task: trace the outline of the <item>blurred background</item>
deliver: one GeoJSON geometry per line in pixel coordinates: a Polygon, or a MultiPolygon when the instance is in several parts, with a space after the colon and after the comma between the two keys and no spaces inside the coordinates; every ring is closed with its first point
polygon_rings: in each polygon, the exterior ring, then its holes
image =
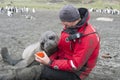
{"type": "Polygon", "coordinates": [[[117,9],[119,9],[120,11],[120,0],[0,0],[0,7],[3,7],[7,5],[10,5],[18,7],[22,7],[26,6],[30,8],[46,9],[58,9],[62,6],[69,3],[71,4],[75,4],[75,6],[79,7],[94,8],[102,9],[107,7],[111,7],[117,9]]]}

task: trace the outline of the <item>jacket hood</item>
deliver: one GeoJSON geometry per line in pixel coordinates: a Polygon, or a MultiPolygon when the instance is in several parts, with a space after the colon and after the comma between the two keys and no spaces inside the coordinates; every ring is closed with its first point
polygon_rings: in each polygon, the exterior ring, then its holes
{"type": "Polygon", "coordinates": [[[88,9],[84,8],[78,8],[78,10],[80,14],[81,19],[80,22],[75,26],[78,28],[79,28],[86,24],[88,21],[90,17],[90,15],[88,9]]]}

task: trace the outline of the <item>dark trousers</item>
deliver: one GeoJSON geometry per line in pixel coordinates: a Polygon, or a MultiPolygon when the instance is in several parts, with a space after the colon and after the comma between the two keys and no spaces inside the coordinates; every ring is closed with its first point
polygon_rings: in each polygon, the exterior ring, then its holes
{"type": "Polygon", "coordinates": [[[53,69],[49,67],[45,66],[44,67],[43,71],[42,69],[42,74],[40,76],[41,79],[54,80],[81,80],[75,73],[64,71],[53,69]]]}

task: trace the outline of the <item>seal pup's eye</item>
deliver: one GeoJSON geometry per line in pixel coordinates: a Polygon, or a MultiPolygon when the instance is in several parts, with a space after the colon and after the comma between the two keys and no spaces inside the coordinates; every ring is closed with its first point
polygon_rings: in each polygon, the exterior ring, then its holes
{"type": "Polygon", "coordinates": [[[40,46],[44,46],[44,42],[39,43],[42,45],[40,46]]]}
{"type": "Polygon", "coordinates": [[[51,40],[54,40],[55,38],[55,36],[49,36],[50,41],[51,40]]]}

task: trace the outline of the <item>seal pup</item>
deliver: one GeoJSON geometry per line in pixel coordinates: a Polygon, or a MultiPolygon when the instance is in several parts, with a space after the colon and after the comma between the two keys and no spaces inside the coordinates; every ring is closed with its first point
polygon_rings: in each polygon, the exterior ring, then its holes
{"type": "Polygon", "coordinates": [[[12,58],[9,53],[8,49],[5,47],[1,48],[1,55],[3,59],[4,62],[6,62],[11,65],[21,68],[30,66],[31,64],[36,62],[35,59],[35,58],[34,54],[38,51],[45,51],[48,56],[49,56],[57,50],[58,38],[57,34],[55,32],[51,31],[47,31],[41,35],[39,42],[33,44],[25,48],[25,49],[22,54],[22,59],[16,60],[12,59],[12,58]]]}

